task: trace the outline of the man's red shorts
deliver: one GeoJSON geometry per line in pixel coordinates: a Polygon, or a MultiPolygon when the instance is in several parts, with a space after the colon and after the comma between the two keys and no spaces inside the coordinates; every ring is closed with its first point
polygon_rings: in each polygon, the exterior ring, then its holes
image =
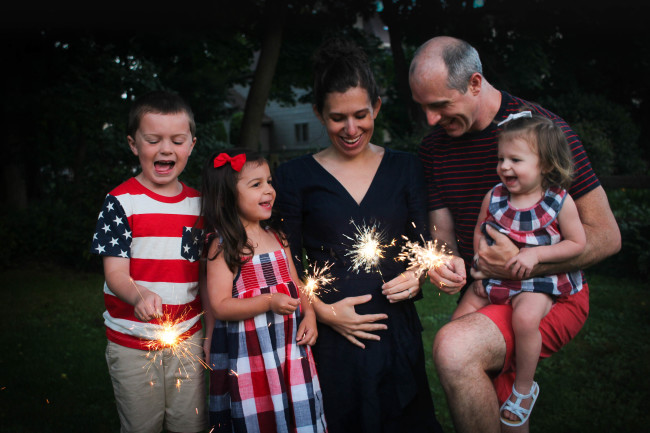
{"type": "MultiPolygon", "coordinates": [[[[585,282],[582,290],[574,295],[558,298],[549,312],[542,320],[540,324],[540,331],[542,338],[542,346],[540,358],[546,358],[555,353],[577,335],[587,319],[589,308],[589,288],[585,282]]],[[[512,326],[512,305],[494,305],[490,304],[478,311],[485,315],[495,323],[504,337],[506,345],[506,355],[503,369],[493,382],[501,405],[511,394],[515,376],[515,338],[512,326]]]]}

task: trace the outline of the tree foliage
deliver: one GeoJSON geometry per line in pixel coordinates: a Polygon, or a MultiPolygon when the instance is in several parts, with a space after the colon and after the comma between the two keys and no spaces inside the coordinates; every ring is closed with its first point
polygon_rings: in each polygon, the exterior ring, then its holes
{"type": "MultiPolygon", "coordinates": [[[[34,11],[15,3],[0,15],[0,33],[5,41],[2,122],[7,151],[2,169],[0,233],[6,251],[0,257],[2,265],[23,257],[58,259],[71,263],[84,263],[80,251],[85,251],[103,195],[137,170],[137,161],[125,144],[125,120],[133,98],[151,89],[173,89],[185,97],[196,112],[198,143],[182,179],[196,186],[204,157],[250,129],[228,97],[233,84],[253,86],[256,56],[262,48],[269,15],[264,13],[266,0],[241,0],[184,5],[171,13],[150,2],[113,3],[100,10],[98,6],[75,7],[48,3],[34,11]]],[[[617,3],[580,0],[491,0],[477,1],[373,0],[282,0],[285,10],[282,38],[268,92],[262,92],[258,105],[270,98],[288,105],[297,102],[296,88],[308,90],[301,102],[309,101],[312,78],[311,55],[328,36],[351,37],[368,52],[385,98],[373,141],[382,143],[384,130],[392,137],[392,146],[414,150],[424,132],[419,112],[410,99],[407,67],[416,47],[431,37],[444,34],[462,37],[478,48],[484,64],[484,75],[496,87],[541,104],[561,115],[580,132],[598,172],[612,174],[642,172],[650,155],[648,143],[649,85],[643,78],[649,71],[648,35],[638,1],[626,0],[617,3]],[[391,50],[357,24],[377,11],[390,31],[391,50]]]]}

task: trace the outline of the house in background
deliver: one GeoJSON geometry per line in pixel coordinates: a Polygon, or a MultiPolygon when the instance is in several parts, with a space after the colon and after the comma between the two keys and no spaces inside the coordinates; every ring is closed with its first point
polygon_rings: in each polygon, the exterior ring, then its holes
{"type": "MultiPolygon", "coordinates": [[[[330,141],[325,129],[313,112],[312,105],[307,103],[297,103],[291,106],[281,105],[275,101],[269,100],[266,106],[260,133],[260,146],[258,150],[262,153],[269,156],[272,166],[281,162],[306,153],[315,152],[329,145],[330,141]]],[[[249,88],[237,85],[231,89],[229,96],[230,103],[234,109],[243,111],[249,88]]],[[[302,89],[294,89],[299,98],[307,92],[302,89]]]]}

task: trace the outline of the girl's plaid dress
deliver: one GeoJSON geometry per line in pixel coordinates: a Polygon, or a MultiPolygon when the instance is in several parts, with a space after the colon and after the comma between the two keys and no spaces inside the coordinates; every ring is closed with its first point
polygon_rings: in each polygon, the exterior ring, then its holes
{"type": "MultiPolygon", "coordinates": [[[[546,190],[542,199],[533,207],[526,209],[515,209],[509,205],[509,191],[500,183],[492,189],[487,218],[483,223],[482,232],[487,235],[484,228],[485,224],[489,224],[508,236],[520,248],[557,244],[562,238],[557,220],[557,216],[562,207],[567,191],[558,187],[552,187],[546,190]]],[[[519,281],[490,279],[482,281],[492,304],[504,304],[513,296],[523,291],[542,293],[554,296],[568,295],[576,293],[582,289],[582,278],[581,271],[537,277],[519,281]]]]}
{"type": "MultiPolygon", "coordinates": [[[[311,350],[308,346],[298,346],[295,339],[300,315],[297,309],[294,314],[282,316],[269,311],[244,321],[221,322],[217,319],[212,336],[210,355],[210,422],[216,432],[327,432],[322,406],[321,391],[311,350]]],[[[274,252],[256,255],[242,266],[233,284],[233,297],[241,299],[273,293],[283,293],[298,299],[297,288],[291,279],[284,248],[274,252]]]]}

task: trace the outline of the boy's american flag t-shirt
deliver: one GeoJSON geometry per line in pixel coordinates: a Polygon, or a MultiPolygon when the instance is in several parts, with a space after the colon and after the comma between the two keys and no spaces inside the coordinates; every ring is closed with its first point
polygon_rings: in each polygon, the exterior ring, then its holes
{"type": "Polygon", "coordinates": [[[200,248],[202,243],[201,223],[196,224],[200,213],[200,199],[198,191],[183,184],[182,193],[173,197],[162,196],[147,189],[136,178],[131,178],[110,192],[106,197],[98,218],[91,249],[93,253],[105,256],[121,257],[129,260],[130,276],[134,282],[159,295],[162,299],[163,317],[146,322],[142,322],[134,317],[134,307],[118,298],[104,283],[104,296],[106,308],[104,315],[108,340],[127,347],[144,350],[150,350],[158,332],[162,331],[163,323],[174,323],[174,332],[186,338],[201,329],[200,315],[201,305],[198,289],[200,248]]]}

